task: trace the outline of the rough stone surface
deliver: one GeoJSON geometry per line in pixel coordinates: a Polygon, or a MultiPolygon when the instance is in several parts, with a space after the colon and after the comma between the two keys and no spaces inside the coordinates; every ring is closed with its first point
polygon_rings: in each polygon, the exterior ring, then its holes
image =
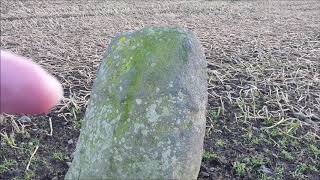
{"type": "Polygon", "coordinates": [[[113,39],[99,69],[85,117],[73,162],[67,174],[66,179],[190,179],[196,179],[200,168],[205,127],[205,115],[207,100],[207,82],[206,65],[203,53],[197,40],[192,32],[178,28],[163,28],[145,28],[139,31],[119,35],[113,39]]]}

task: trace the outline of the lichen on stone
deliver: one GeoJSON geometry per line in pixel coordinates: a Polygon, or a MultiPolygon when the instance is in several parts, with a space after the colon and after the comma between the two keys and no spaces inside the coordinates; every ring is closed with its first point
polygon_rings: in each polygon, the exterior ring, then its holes
{"type": "Polygon", "coordinates": [[[102,60],[93,89],[85,117],[85,122],[82,128],[74,160],[65,179],[97,179],[105,177],[113,179],[124,179],[129,176],[138,179],[154,178],[159,179],[171,179],[192,176],[196,176],[190,173],[199,170],[204,132],[205,124],[206,88],[206,74],[203,53],[200,49],[200,46],[191,32],[178,28],[146,28],[139,31],[121,34],[114,38],[110,45],[106,55],[102,60]],[[190,161],[192,165],[186,166],[190,161]],[[189,157],[191,153],[195,157],[189,157]],[[195,80],[200,82],[191,82],[195,80]]]}

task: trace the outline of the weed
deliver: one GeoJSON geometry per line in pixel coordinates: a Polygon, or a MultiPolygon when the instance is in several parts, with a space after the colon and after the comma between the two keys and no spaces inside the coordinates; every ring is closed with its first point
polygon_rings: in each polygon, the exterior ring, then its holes
{"type": "Polygon", "coordinates": [[[270,135],[270,136],[274,138],[281,137],[282,137],[282,133],[276,128],[272,129],[266,132],[270,135]]]}
{"type": "Polygon", "coordinates": [[[267,117],[269,118],[264,119],[264,125],[269,126],[275,125],[273,124],[276,122],[280,120],[276,120],[276,119],[272,117],[267,117]]]}
{"type": "Polygon", "coordinates": [[[285,132],[286,134],[290,135],[294,135],[295,131],[300,127],[300,124],[297,122],[291,121],[286,125],[285,132]]]}
{"type": "Polygon", "coordinates": [[[275,174],[277,178],[282,179],[284,172],[285,168],[281,165],[277,165],[275,169],[276,174],[275,174]]]}
{"type": "Polygon", "coordinates": [[[203,154],[203,159],[206,160],[210,159],[214,159],[218,158],[218,155],[216,153],[207,151],[205,150],[203,154]]]}
{"type": "Polygon", "coordinates": [[[251,143],[254,145],[257,145],[261,143],[261,139],[260,141],[259,137],[254,137],[251,139],[251,143]]]}
{"type": "Polygon", "coordinates": [[[259,175],[259,180],[269,180],[274,179],[266,174],[263,173],[259,175]]]}
{"type": "Polygon", "coordinates": [[[225,144],[224,140],[222,139],[218,139],[215,144],[218,146],[223,147],[225,144]]]}
{"type": "Polygon", "coordinates": [[[312,154],[316,156],[316,157],[320,155],[320,149],[316,146],[314,144],[310,144],[309,146],[309,150],[312,154]]]}
{"type": "Polygon", "coordinates": [[[74,120],[72,121],[73,127],[73,128],[78,129],[80,129],[83,122],[83,119],[79,119],[81,120],[74,120]]]}
{"type": "Polygon", "coordinates": [[[9,136],[6,132],[1,133],[0,131],[0,134],[6,144],[7,143],[10,147],[15,148],[16,148],[16,145],[14,136],[13,132],[12,134],[11,132],[9,136]]]}
{"type": "Polygon", "coordinates": [[[53,159],[59,161],[65,161],[63,160],[68,159],[68,157],[61,152],[54,152],[52,156],[53,159]]]}
{"type": "Polygon", "coordinates": [[[35,175],[35,172],[30,170],[28,171],[26,171],[24,175],[24,179],[26,180],[30,180],[34,179],[35,175]]]}
{"type": "Polygon", "coordinates": [[[291,153],[285,150],[282,150],[281,152],[284,156],[285,159],[292,161],[294,158],[291,153]]]}
{"type": "Polygon", "coordinates": [[[303,163],[304,164],[299,164],[296,168],[293,174],[295,177],[303,177],[303,176],[309,169],[308,165],[307,165],[303,163]]]}
{"type": "Polygon", "coordinates": [[[265,164],[263,157],[259,156],[254,156],[250,158],[250,165],[254,168],[260,167],[261,165],[265,164]]]}
{"type": "Polygon", "coordinates": [[[17,162],[16,161],[11,159],[9,160],[5,159],[4,162],[3,161],[0,165],[0,174],[5,172],[9,170],[15,166],[16,164],[17,166],[17,162]]]}
{"type": "Polygon", "coordinates": [[[208,114],[209,114],[209,117],[213,120],[217,120],[219,118],[221,109],[220,110],[220,106],[217,111],[211,110],[210,110],[208,114]]]}
{"type": "Polygon", "coordinates": [[[246,172],[246,164],[242,163],[238,161],[235,161],[233,164],[233,168],[236,174],[236,175],[240,176],[244,176],[246,172]]]}

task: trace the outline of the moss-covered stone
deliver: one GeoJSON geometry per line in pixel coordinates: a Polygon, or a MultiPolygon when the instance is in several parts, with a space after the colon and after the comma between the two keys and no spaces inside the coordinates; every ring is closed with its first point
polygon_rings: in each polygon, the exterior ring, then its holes
{"type": "Polygon", "coordinates": [[[65,179],[148,179],[152,178],[161,179],[193,179],[197,177],[200,166],[205,125],[205,114],[207,99],[206,64],[199,44],[191,32],[178,28],[146,28],[139,31],[122,34],[114,38],[100,66],[88,106],[72,166],[67,174],[65,179]]]}

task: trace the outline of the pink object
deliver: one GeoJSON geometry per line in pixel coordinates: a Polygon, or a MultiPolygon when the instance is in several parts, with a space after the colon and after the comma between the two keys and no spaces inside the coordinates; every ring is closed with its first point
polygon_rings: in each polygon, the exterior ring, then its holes
{"type": "Polygon", "coordinates": [[[0,58],[1,66],[1,78],[0,85],[1,89],[0,94],[1,94],[0,99],[0,112],[20,114],[24,113],[27,114],[31,114],[46,113],[54,106],[60,101],[63,95],[63,90],[61,84],[51,75],[38,65],[30,60],[20,56],[15,55],[7,51],[1,50],[1,60],[0,58]]]}

